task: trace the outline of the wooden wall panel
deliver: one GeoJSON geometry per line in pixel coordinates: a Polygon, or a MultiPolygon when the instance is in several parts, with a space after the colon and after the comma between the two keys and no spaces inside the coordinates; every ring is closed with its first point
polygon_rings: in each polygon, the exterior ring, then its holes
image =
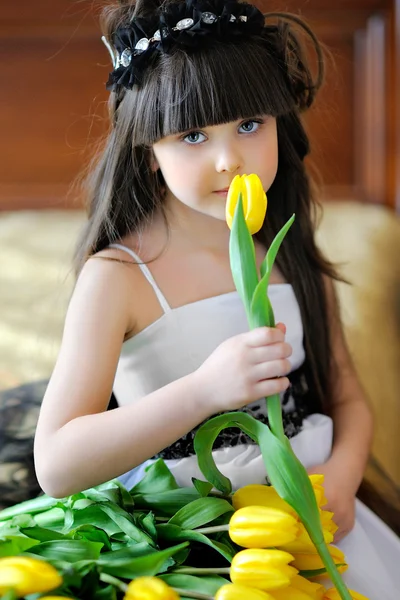
{"type": "MultiPolygon", "coordinates": [[[[53,206],[75,206],[73,195],[65,198],[70,185],[82,168],[94,140],[104,132],[107,95],[104,86],[110,66],[107,53],[100,41],[97,21],[98,3],[43,0],[34,4],[21,0],[17,4],[5,3],[0,9],[0,51],[2,58],[0,96],[0,209],[53,206]]],[[[327,0],[258,1],[258,6],[264,10],[287,9],[305,16],[331,52],[337,66],[329,67],[326,82],[317,102],[306,117],[313,150],[313,160],[325,183],[324,194],[329,199],[354,198],[393,206],[400,202],[399,159],[400,136],[399,127],[399,0],[336,0],[334,6],[327,0]]]]}

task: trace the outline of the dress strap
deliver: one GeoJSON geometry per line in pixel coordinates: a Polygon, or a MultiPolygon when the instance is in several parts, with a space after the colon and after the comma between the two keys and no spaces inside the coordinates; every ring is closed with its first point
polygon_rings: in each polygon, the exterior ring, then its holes
{"type": "Polygon", "coordinates": [[[143,263],[135,252],[129,248],[123,245],[119,244],[111,244],[107,247],[119,249],[129,254],[136,262],[143,274],[146,278],[152,287],[162,308],[165,313],[170,312],[171,309],[165,297],[158,286],[154,278],[146,264],[143,263]]]}

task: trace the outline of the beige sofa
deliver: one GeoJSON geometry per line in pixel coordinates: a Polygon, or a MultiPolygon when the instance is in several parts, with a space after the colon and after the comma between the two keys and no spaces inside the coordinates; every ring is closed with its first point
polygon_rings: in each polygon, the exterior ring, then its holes
{"type": "MultiPolygon", "coordinates": [[[[376,486],[391,482],[395,494],[400,485],[400,438],[398,431],[400,416],[400,224],[395,216],[384,208],[350,202],[326,204],[318,233],[319,243],[330,259],[341,264],[341,272],[353,285],[339,284],[338,288],[346,334],[359,374],[369,396],[375,415],[375,433],[372,464],[381,477],[376,486]]],[[[83,213],[78,211],[33,211],[33,212],[0,213],[0,390],[49,377],[53,367],[62,333],[63,319],[73,284],[71,258],[76,237],[84,219],[83,213]]]]}

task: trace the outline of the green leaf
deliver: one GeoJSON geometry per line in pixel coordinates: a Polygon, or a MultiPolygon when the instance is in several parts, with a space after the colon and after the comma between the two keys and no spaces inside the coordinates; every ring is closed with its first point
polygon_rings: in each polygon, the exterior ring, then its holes
{"type": "Polygon", "coordinates": [[[133,497],[139,494],[154,494],[168,491],[178,489],[179,487],[175,479],[165,463],[161,458],[147,467],[145,476],[129,491],[133,497]]]}
{"type": "Polygon", "coordinates": [[[133,523],[133,519],[130,514],[120,507],[114,504],[108,503],[110,504],[98,504],[99,508],[109,516],[120,528],[124,532],[133,540],[137,542],[146,542],[152,544],[153,540],[146,532],[142,530],[133,523]]]}
{"type": "MultiPolygon", "coordinates": [[[[327,571],[325,568],[310,570],[300,570],[298,574],[306,578],[310,578],[319,576],[324,575],[328,572],[327,571]]],[[[339,563],[335,565],[337,566],[335,567],[342,567],[347,565],[344,563],[339,563]]]]}
{"type": "Polygon", "coordinates": [[[98,561],[102,571],[116,577],[133,578],[140,576],[153,576],[171,566],[171,558],[177,553],[188,546],[187,542],[163,550],[152,552],[149,554],[141,556],[135,556],[128,558],[115,560],[111,555],[106,562],[98,561]]]}
{"type": "Polygon", "coordinates": [[[227,579],[217,575],[211,576],[203,576],[199,577],[193,575],[174,573],[162,575],[159,578],[164,580],[168,585],[172,587],[190,591],[203,593],[211,596],[215,595],[219,588],[228,583],[227,579]]]}
{"type": "Polygon", "coordinates": [[[111,585],[109,585],[105,587],[100,589],[96,589],[95,595],[93,596],[93,600],[117,600],[117,591],[115,587],[111,585]]]}
{"type": "Polygon", "coordinates": [[[99,528],[92,525],[82,525],[70,531],[68,535],[70,539],[80,539],[85,540],[91,542],[97,542],[103,544],[103,551],[106,549],[111,551],[111,544],[109,538],[105,532],[105,531],[99,528]]]}
{"type": "Polygon", "coordinates": [[[35,527],[22,528],[20,532],[32,539],[38,540],[40,542],[51,541],[55,540],[68,539],[67,536],[51,529],[34,526],[35,527]]]}
{"type": "Polygon", "coordinates": [[[40,543],[36,540],[28,537],[22,536],[14,536],[10,535],[0,539],[0,557],[13,556],[19,555],[19,554],[32,548],[40,543]]]}
{"type": "Polygon", "coordinates": [[[14,517],[18,515],[27,514],[33,515],[37,513],[42,512],[58,504],[60,500],[49,497],[47,494],[31,500],[26,501],[0,511],[0,521],[5,521],[14,517]]]}
{"type": "Polygon", "coordinates": [[[228,512],[233,512],[234,508],[230,503],[223,499],[208,497],[195,500],[183,507],[169,520],[169,524],[177,525],[184,529],[194,529],[210,522],[222,515],[228,512]]]}
{"type": "Polygon", "coordinates": [[[230,480],[219,471],[215,463],[212,453],[212,448],[215,440],[222,430],[229,427],[237,427],[246,433],[250,437],[257,442],[260,429],[261,423],[246,413],[238,412],[231,412],[210,419],[200,427],[196,433],[194,440],[194,447],[198,460],[199,467],[206,479],[216,488],[226,494],[231,493],[232,487],[230,480]]]}
{"type": "Polygon", "coordinates": [[[157,538],[157,534],[155,518],[153,513],[150,512],[146,514],[143,513],[137,516],[138,523],[143,530],[151,537],[154,542],[157,538]]]}
{"type": "Polygon", "coordinates": [[[250,313],[249,324],[251,329],[264,326],[273,327],[275,326],[275,319],[271,303],[267,294],[267,290],[269,278],[269,273],[266,273],[257,285],[252,298],[250,308],[250,313]]]}
{"type": "Polygon", "coordinates": [[[267,286],[268,286],[269,279],[276,256],[283,241],[286,235],[293,223],[295,219],[295,214],[294,213],[290,219],[287,222],[276,235],[260,267],[261,277],[268,273],[268,277],[267,286]]]}
{"type": "Polygon", "coordinates": [[[135,544],[131,542],[127,544],[122,548],[118,550],[107,552],[101,553],[101,554],[98,560],[98,564],[101,565],[107,564],[109,561],[113,561],[130,559],[156,553],[157,551],[156,549],[145,542],[135,544]]]}
{"type": "Polygon", "coordinates": [[[198,542],[209,546],[219,553],[229,562],[231,562],[233,555],[230,549],[223,543],[211,539],[205,535],[192,530],[183,529],[178,526],[167,523],[159,525],[157,527],[159,538],[167,542],[190,541],[198,542]]]}
{"type": "Polygon", "coordinates": [[[214,487],[208,482],[206,482],[198,479],[194,477],[191,478],[193,485],[198,492],[202,497],[206,497],[212,489],[214,487]]]}
{"type": "Polygon", "coordinates": [[[258,277],[255,259],[255,254],[254,243],[245,221],[243,209],[242,195],[240,194],[235,210],[230,237],[229,248],[231,271],[235,285],[244,305],[248,319],[250,314],[251,301],[258,282],[258,277]]]}
{"type": "Polygon", "coordinates": [[[34,519],[37,526],[46,528],[57,529],[63,529],[64,525],[64,517],[65,511],[58,506],[54,507],[41,513],[34,514],[34,519]]]}
{"type": "Polygon", "coordinates": [[[21,514],[23,515],[18,515],[11,519],[11,526],[13,526],[19,528],[25,528],[34,527],[36,523],[32,516],[28,514],[21,514]]]}
{"type": "Polygon", "coordinates": [[[73,526],[75,529],[83,525],[90,523],[103,530],[110,536],[115,534],[121,532],[121,527],[103,510],[101,505],[95,505],[95,504],[81,510],[74,510],[74,521],[73,526]]]}
{"type": "Polygon", "coordinates": [[[143,508],[152,510],[159,516],[172,516],[182,507],[193,500],[199,498],[199,494],[195,488],[187,487],[185,488],[180,488],[158,493],[141,494],[133,495],[136,508],[143,508]]]}
{"type": "Polygon", "coordinates": [[[63,560],[72,563],[83,560],[96,560],[100,556],[100,552],[103,546],[103,543],[90,542],[82,540],[57,540],[41,543],[30,550],[30,554],[36,554],[50,560],[63,560]]]}

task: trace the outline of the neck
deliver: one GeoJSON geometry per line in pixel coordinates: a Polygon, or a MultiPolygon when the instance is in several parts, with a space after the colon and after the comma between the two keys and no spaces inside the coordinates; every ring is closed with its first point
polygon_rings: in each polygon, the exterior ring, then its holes
{"type": "Polygon", "coordinates": [[[230,231],[224,219],[220,219],[197,211],[181,203],[167,204],[167,219],[170,230],[170,239],[173,244],[181,247],[182,250],[199,250],[203,249],[214,250],[227,250],[229,243],[229,239],[230,231]]]}

